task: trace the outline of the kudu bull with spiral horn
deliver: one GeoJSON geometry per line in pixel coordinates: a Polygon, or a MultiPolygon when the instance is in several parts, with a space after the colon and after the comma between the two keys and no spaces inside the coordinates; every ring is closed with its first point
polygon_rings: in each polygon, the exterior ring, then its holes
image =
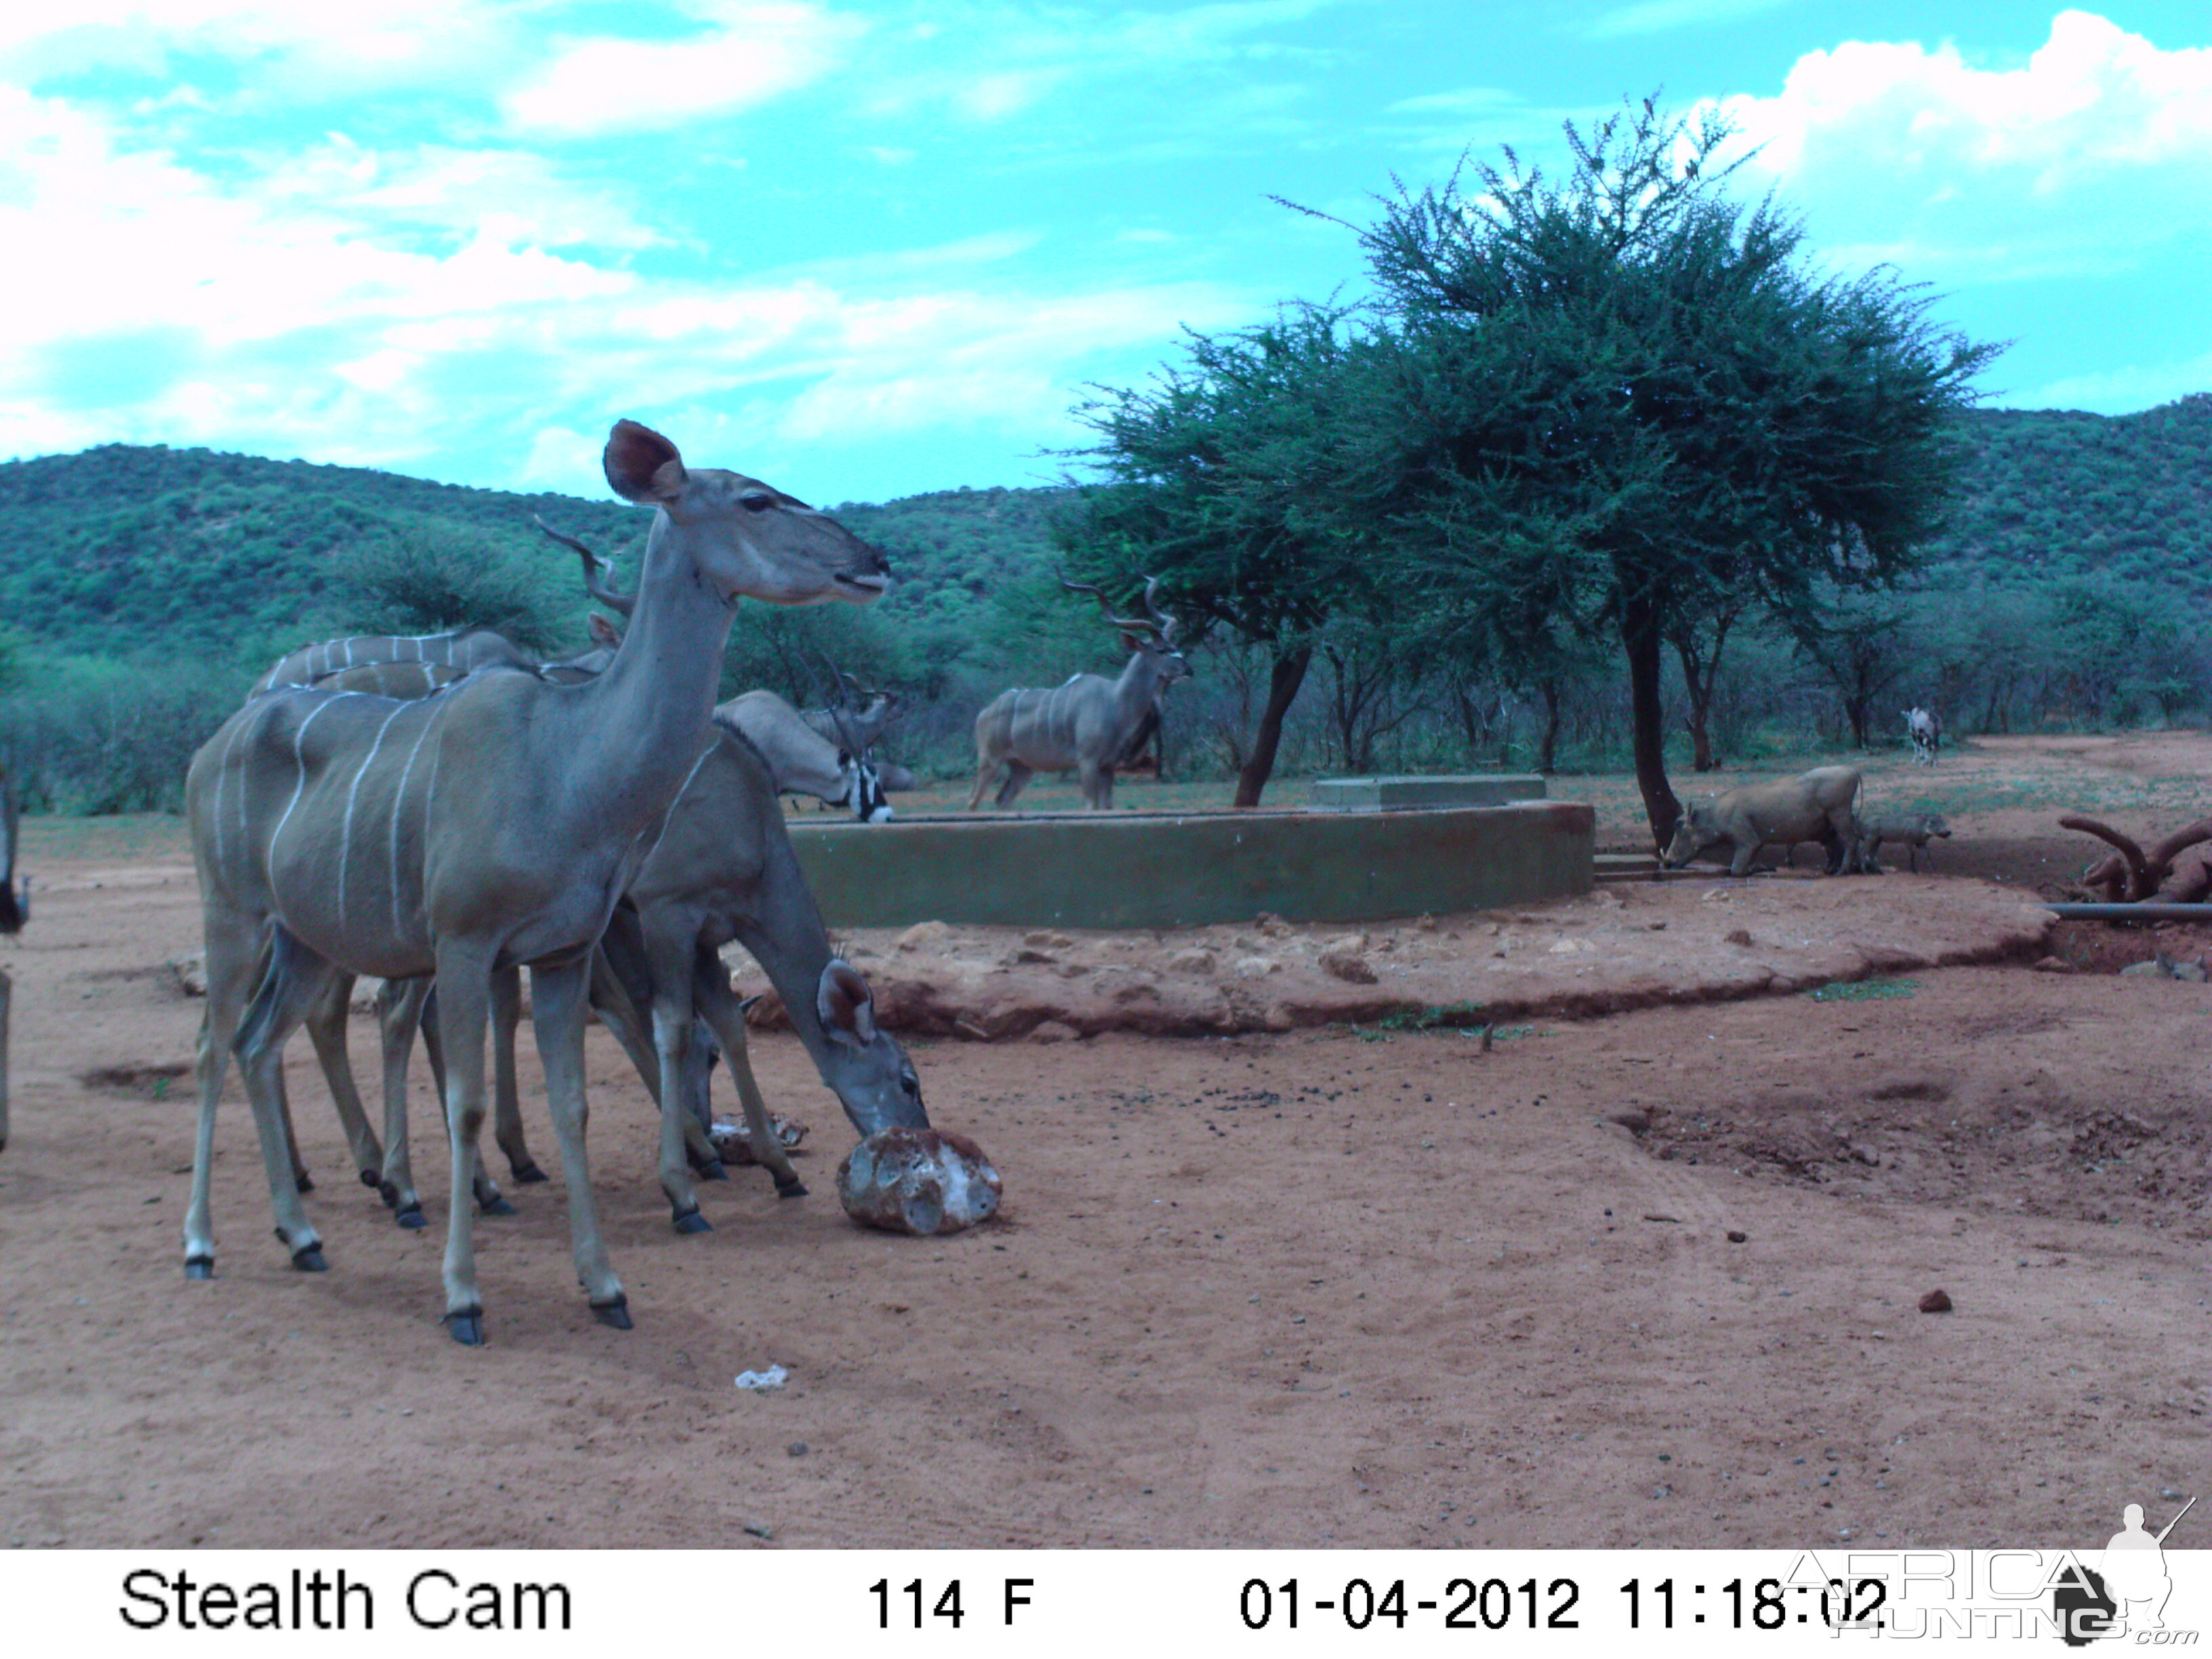
{"type": "MultiPolygon", "coordinates": [[[[215,1115],[228,1054],[235,1045],[253,1109],[277,1231],[297,1267],[323,1267],[321,1241],[298,1199],[276,1087],[284,1041],[337,971],[438,979],[447,1057],[452,1184],[444,1262],[445,1321],[454,1340],[473,1345],[484,1336],[468,1184],[484,1113],[484,1043],[491,974],[505,963],[531,964],[538,1042],[566,1178],[573,1261],[590,1305],[603,1322],[628,1328],[627,1299],[600,1233],[584,1138],[583,1018],[591,949],[666,822],[668,809],[716,750],[709,715],[722,648],[741,595],[785,604],[874,601],[889,586],[882,556],[826,516],[742,474],[686,468],[673,443],[627,420],[614,427],[602,459],[615,493],[654,508],[630,627],[605,674],[570,687],[516,671],[476,673],[420,702],[308,689],[272,690],[234,714],[194,756],[185,792],[204,908],[209,984],[192,1194],[184,1233],[188,1277],[213,1273],[210,1192],[215,1115]],[[257,992],[250,979],[266,939],[270,967],[257,992]]],[[[825,1018],[858,1043],[873,1031],[831,961],[817,986],[825,1018]]],[[[886,1102],[862,1131],[927,1121],[917,1099],[886,1102]]]]}
{"type": "Polygon", "coordinates": [[[968,806],[975,811],[1002,767],[1006,775],[994,805],[1008,806],[1036,772],[1078,769],[1087,809],[1111,809],[1114,769],[1129,755],[1138,732],[1156,713],[1168,687],[1191,672],[1174,642],[1178,622],[1155,605],[1158,579],[1147,577],[1143,596],[1147,618],[1117,617],[1106,597],[1095,586],[1063,580],[1064,588],[1091,594],[1131,654],[1117,679],[1083,672],[1049,690],[1022,688],[1004,691],[979,714],[975,726],[978,772],[968,806]]]}

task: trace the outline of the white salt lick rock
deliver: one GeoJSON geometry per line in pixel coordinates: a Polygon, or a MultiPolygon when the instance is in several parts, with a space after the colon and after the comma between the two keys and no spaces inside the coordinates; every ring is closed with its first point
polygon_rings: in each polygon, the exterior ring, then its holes
{"type": "Polygon", "coordinates": [[[840,1200],[847,1214],[860,1224],[925,1237],[957,1232],[982,1221],[995,1212],[1004,1188],[1001,1177],[977,1145],[963,1135],[934,1130],[894,1127],[866,1138],[841,1164],[836,1175],[840,1200]]]}

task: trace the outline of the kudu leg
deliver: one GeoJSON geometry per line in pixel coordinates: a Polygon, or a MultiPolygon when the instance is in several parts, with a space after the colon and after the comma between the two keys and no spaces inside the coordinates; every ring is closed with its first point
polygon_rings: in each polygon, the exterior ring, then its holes
{"type": "Polygon", "coordinates": [[[211,1223],[210,1189],[216,1115],[237,1027],[255,983],[259,955],[258,929],[210,912],[205,921],[205,963],[208,981],[207,1005],[198,1035],[197,1069],[199,1097],[191,1188],[183,1228],[185,1277],[190,1280],[214,1278],[214,1237],[211,1223]]]}
{"type": "Polygon", "coordinates": [[[995,805],[1001,808],[1008,807],[1019,794],[1034,775],[1034,769],[1018,762],[1009,759],[1006,763],[1006,776],[995,798],[995,805]]]}
{"type": "Polygon", "coordinates": [[[349,1000],[356,980],[351,974],[334,973],[329,986],[304,1020],[363,1185],[379,1188],[384,1154],[371,1127],[354,1079],[347,1046],[349,1000]]]}
{"type": "Polygon", "coordinates": [[[491,989],[493,1053],[495,1139],[507,1159],[512,1174],[519,1184],[543,1183],[548,1178],[527,1149],[520,1114],[515,1056],[516,1033],[520,1016],[520,968],[509,966],[495,971],[491,989]]]}
{"type": "Polygon", "coordinates": [[[979,757],[977,773],[967,809],[972,811],[978,809],[985,794],[997,776],[999,767],[996,762],[988,758],[979,757]]]}
{"type": "MultiPolygon", "coordinates": [[[[446,1111],[447,1094],[441,1024],[438,1018],[439,992],[433,982],[422,1006],[421,1033],[427,1058],[431,1068],[442,1113],[446,1111]]],[[[470,1185],[477,1206],[483,1215],[502,1217],[515,1214],[514,1207],[501,1194],[495,1181],[478,1165],[471,1165],[470,1185]]]]}
{"type": "MultiPolygon", "coordinates": [[[[619,948],[637,953],[641,968],[642,944],[617,942],[613,928],[593,955],[590,986],[590,1004],[623,1049],[659,1110],[664,1100],[658,1054],[641,1014],[611,954],[619,948]]],[[[687,1114],[684,1127],[688,1158],[696,1179],[713,1182],[726,1181],[728,1177],[706,1133],[706,1123],[687,1114]]]]}
{"type": "Polygon", "coordinates": [[[780,1198],[804,1197],[807,1190],[793,1168],[787,1152],[775,1134],[769,1113],[750,1066],[743,1002],[730,988],[727,972],[712,950],[701,951],[694,979],[694,999],[698,1010],[720,1042],[740,1101],[756,1160],[769,1170],[780,1198]]]}
{"type": "Polygon", "coordinates": [[[378,1185],[380,1194],[400,1227],[416,1231],[428,1224],[411,1173],[411,1149],[407,1091],[409,1065],[431,985],[427,977],[383,982],[378,995],[379,1027],[382,1049],[386,1153],[378,1185]]]}
{"type": "Polygon", "coordinates": [[[695,1011],[692,1005],[691,937],[647,937],[646,945],[653,984],[652,1028],[659,1074],[659,1180],[671,1204],[673,1224],[679,1232],[696,1233],[712,1230],[699,1207],[687,1152],[684,1119],[690,1115],[686,1082],[695,1036],[695,1011]]]}
{"type": "Polygon", "coordinates": [[[277,1236],[291,1255],[293,1265],[301,1271],[319,1272],[326,1269],[319,1237],[301,1206],[283,1093],[283,1045],[324,994],[337,969],[279,925],[273,928],[268,970],[239,1025],[234,1045],[260,1139],[277,1236]]]}
{"type": "Polygon", "coordinates": [[[483,1308],[473,1249],[471,1200],[478,1143],[486,1111],[484,1048],[489,1012],[489,952],[477,954],[448,945],[436,951],[436,1013],[423,1023],[426,1040],[434,1024],[450,1152],[448,1233],[443,1266],[446,1324],[453,1341],[476,1346],[484,1340],[483,1308]]]}
{"type": "Polygon", "coordinates": [[[584,1032],[589,974],[588,958],[581,957],[555,968],[533,967],[533,1001],[536,1037],[545,1075],[549,1108],[563,1162],[575,1270],[595,1316],[604,1323],[623,1330],[631,1327],[623,1286],[611,1267],[596,1212],[585,1145],[588,1115],[584,1079],[584,1032]]]}

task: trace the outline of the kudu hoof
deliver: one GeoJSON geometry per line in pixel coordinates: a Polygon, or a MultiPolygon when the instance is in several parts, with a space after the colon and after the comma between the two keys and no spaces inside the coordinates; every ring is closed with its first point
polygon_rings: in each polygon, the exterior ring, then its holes
{"type": "Polygon", "coordinates": [[[519,1163],[511,1163],[512,1177],[519,1184],[537,1184],[547,1182],[550,1178],[544,1171],[532,1161],[526,1159],[519,1163]]]}
{"type": "Polygon", "coordinates": [[[394,1218],[396,1224],[404,1229],[412,1231],[427,1228],[427,1218],[421,1204],[416,1203],[397,1212],[394,1218]]]}
{"type": "Polygon", "coordinates": [[[291,1256],[291,1265],[295,1271],[305,1273],[324,1273],[330,1269],[319,1243],[293,1250],[291,1256]]]}
{"type": "Polygon", "coordinates": [[[316,1190],[315,1184],[311,1176],[303,1170],[296,1175],[295,1185],[297,1191],[303,1195],[312,1193],[316,1190]]]}
{"type": "Polygon", "coordinates": [[[688,1212],[674,1216],[672,1222],[675,1231],[682,1234],[696,1234],[712,1231],[712,1225],[698,1209],[695,1208],[688,1212]]]}
{"type": "Polygon", "coordinates": [[[358,1178],[363,1186],[382,1192],[386,1185],[374,1170],[362,1170],[358,1172],[358,1178]]]}
{"type": "Polygon", "coordinates": [[[599,1322],[612,1328],[628,1330],[635,1328],[627,1307],[626,1296],[618,1296],[606,1304],[591,1304],[592,1313],[599,1322]]]}
{"type": "Polygon", "coordinates": [[[787,1182],[780,1177],[776,1178],[775,1184],[777,1194],[780,1199],[793,1199],[805,1196],[808,1190],[803,1182],[795,1176],[787,1182]]]}
{"type": "Polygon", "coordinates": [[[478,1212],[480,1215],[489,1217],[505,1217],[515,1215],[517,1212],[513,1205],[501,1195],[495,1194],[488,1200],[479,1199],[478,1212]]]}
{"type": "Polygon", "coordinates": [[[484,1346],[486,1336],[483,1309],[478,1307],[446,1314],[443,1317],[452,1340],[463,1346],[484,1346]]]}
{"type": "Polygon", "coordinates": [[[396,1210],[399,1207],[398,1191],[394,1183],[389,1181],[379,1180],[374,1183],[387,1208],[396,1210]]]}
{"type": "Polygon", "coordinates": [[[726,1182],[729,1178],[726,1170],[716,1156],[694,1166],[695,1176],[697,1180],[702,1182],[726,1182]]]}
{"type": "Polygon", "coordinates": [[[213,1258],[208,1256],[191,1256],[185,1261],[185,1275],[188,1281],[199,1281],[212,1280],[215,1276],[213,1258]]]}

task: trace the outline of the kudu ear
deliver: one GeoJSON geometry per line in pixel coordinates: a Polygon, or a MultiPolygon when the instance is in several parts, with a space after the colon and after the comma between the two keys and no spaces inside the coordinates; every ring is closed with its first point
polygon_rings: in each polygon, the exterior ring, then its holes
{"type": "Polygon", "coordinates": [[[826,1030],[843,1034],[864,1047],[873,1042],[877,1033],[873,1013],[872,993],[863,977],[843,960],[834,958],[824,967],[817,989],[817,1011],[826,1030]]]}
{"type": "Polygon", "coordinates": [[[664,436],[638,422],[623,418],[614,425],[603,455],[603,467],[611,487],[623,498],[638,502],[659,502],[671,499],[682,491],[688,477],[676,447],[664,436]]]}
{"type": "Polygon", "coordinates": [[[623,636],[621,631],[611,620],[601,613],[594,612],[590,614],[588,621],[588,632],[593,641],[601,646],[610,648],[619,647],[623,636]]]}

